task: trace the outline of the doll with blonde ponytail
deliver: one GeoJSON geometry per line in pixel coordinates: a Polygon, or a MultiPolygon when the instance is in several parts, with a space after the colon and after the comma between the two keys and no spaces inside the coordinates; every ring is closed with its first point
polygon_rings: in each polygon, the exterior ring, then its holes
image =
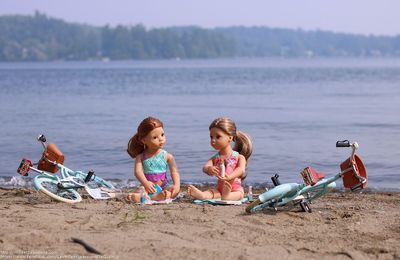
{"type": "Polygon", "coordinates": [[[201,190],[192,185],[188,185],[188,194],[195,199],[213,199],[220,198],[224,200],[241,200],[244,196],[244,190],[241,183],[246,176],[245,171],[248,160],[252,153],[252,142],[249,136],[245,133],[237,131],[235,123],[230,118],[222,117],[214,120],[209,126],[210,136],[210,145],[219,152],[216,154],[207,161],[203,168],[203,172],[210,176],[217,177],[217,185],[215,188],[204,191],[201,190]],[[231,143],[235,143],[232,148],[231,143]]]}

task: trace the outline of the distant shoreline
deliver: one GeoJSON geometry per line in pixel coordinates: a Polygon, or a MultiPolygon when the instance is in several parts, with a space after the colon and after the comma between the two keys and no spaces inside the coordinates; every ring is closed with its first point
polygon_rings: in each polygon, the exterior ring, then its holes
{"type": "Polygon", "coordinates": [[[36,11],[33,16],[25,15],[12,15],[0,16],[0,34],[2,38],[0,45],[4,51],[0,55],[0,61],[42,61],[65,60],[98,60],[106,62],[112,60],[186,59],[201,58],[252,57],[382,57],[400,56],[399,36],[383,36],[350,34],[316,30],[312,31],[263,27],[251,27],[237,26],[209,29],[193,26],[188,26],[147,29],[143,25],[110,27],[106,26],[100,27],[66,22],[60,19],[53,18],[36,11]]]}

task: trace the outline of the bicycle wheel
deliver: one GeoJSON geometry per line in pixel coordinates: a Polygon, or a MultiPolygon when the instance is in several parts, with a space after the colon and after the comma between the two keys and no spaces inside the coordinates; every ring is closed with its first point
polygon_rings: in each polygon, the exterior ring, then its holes
{"type": "Polygon", "coordinates": [[[257,199],[255,200],[248,205],[245,209],[245,212],[249,214],[253,213],[254,212],[254,208],[262,203],[259,199],[257,199]]]}
{"type": "Polygon", "coordinates": [[[69,189],[61,188],[59,186],[59,180],[55,177],[48,176],[44,175],[39,175],[34,178],[33,184],[36,190],[37,190],[54,199],[62,202],[71,203],[76,203],[81,201],[82,199],[80,195],[77,191],[73,189],[69,189]]]}
{"type": "MultiPolygon", "coordinates": [[[[287,184],[282,184],[275,187],[261,194],[258,198],[258,199],[251,203],[245,210],[248,213],[253,213],[259,210],[266,208],[271,207],[270,203],[274,204],[275,203],[280,204],[282,199],[293,196],[297,191],[299,186],[298,184],[294,183],[289,183],[287,184]]],[[[283,207],[284,204],[279,205],[283,207]]]]}

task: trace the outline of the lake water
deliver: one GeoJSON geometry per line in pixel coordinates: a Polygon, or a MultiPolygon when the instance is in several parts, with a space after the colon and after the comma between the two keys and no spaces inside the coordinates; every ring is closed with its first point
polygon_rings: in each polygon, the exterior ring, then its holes
{"type": "Polygon", "coordinates": [[[164,122],[167,141],[165,149],[175,156],[182,179],[184,183],[215,182],[212,178],[201,172],[202,165],[215,153],[209,144],[208,126],[215,117],[229,116],[236,122],[238,129],[251,135],[254,143],[254,152],[249,161],[247,184],[266,183],[274,173],[279,173],[282,182],[301,182],[299,172],[309,165],[329,175],[339,173],[339,164],[349,156],[350,149],[336,148],[335,141],[347,139],[360,143],[359,155],[363,158],[369,174],[369,187],[380,190],[398,190],[400,178],[400,59],[234,59],[222,60],[99,62],[4,63],[0,63],[0,108],[1,116],[0,139],[0,186],[23,185],[22,178],[11,178],[17,176],[16,169],[22,157],[38,160],[41,152],[41,147],[36,141],[37,134],[44,133],[50,142],[55,142],[66,156],[65,165],[73,169],[87,170],[92,169],[100,176],[113,181],[119,186],[137,185],[133,175],[133,161],[125,151],[127,143],[142,119],[151,115],[159,118],[164,122]]]}

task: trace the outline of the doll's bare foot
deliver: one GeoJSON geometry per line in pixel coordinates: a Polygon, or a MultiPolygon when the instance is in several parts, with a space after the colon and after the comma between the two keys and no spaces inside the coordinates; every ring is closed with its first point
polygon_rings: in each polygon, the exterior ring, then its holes
{"type": "Polygon", "coordinates": [[[140,194],[138,193],[129,193],[126,198],[128,202],[140,203],[138,202],[140,202],[140,194]]]}
{"type": "Polygon", "coordinates": [[[231,184],[229,182],[225,181],[223,185],[222,192],[222,194],[231,192],[232,188],[231,184]]]}
{"type": "Polygon", "coordinates": [[[195,199],[206,199],[205,193],[200,190],[194,186],[193,185],[189,185],[188,187],[188,191],[187,192],[189,196],[195,199]]]}
{"type": "Polygon", "coordinates": [[[210,199],[219,198],[220,196],[219,192],[215,190],[212,189],[204,191],[204,192],[200,190],[194,186],[193,185],[189,185],[188,188],[188,192],[187,192],[189,196],[195,199],[210,199]]]}
{"type": "Polygon", "coordinates": [[[171,192],[168,190],[163,190],[163,191],[159,193],[152,196],[151,199],[155,201],[161,201],[166,200],[170,198],[171,198],[171,192]]]}

